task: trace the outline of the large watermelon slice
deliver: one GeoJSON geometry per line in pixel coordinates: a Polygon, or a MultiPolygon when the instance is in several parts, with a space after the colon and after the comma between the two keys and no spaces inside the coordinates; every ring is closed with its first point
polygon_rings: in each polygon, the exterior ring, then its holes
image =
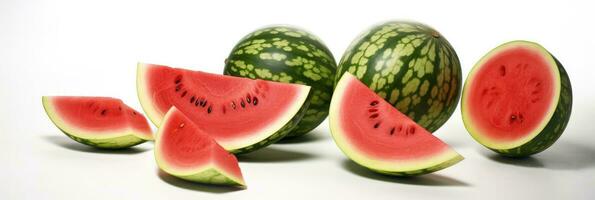
{"type": "Polygon", "coordinates": [[[260,148],[277,141],[294,129],[307,108],[310,87],[296,84],[280,83],[268,81],[213,74],[150,64],[138,64],[137,86],[138,94],[142,107],[154,124],[159,125],[170,107],[175,106],[203,130],[211,135],[225,149],[234,153],[246,153],[260,148]]]}
{"type": "Polygon", "coordinates": [[[51,121],[70,138],[80,143],[100,148],[116,149],[130,147],[152,139],[152,133],[147,121],[143,115],[124,104],[121,100],[108,97],[87,97],[65,96],[43,96],[42,100],[44,108],[51,121]]]}
{"type": "Polygon", "coordinates": [[[392,175],[406,176],[430,173],[450,166],[462,160],[463,157],[422,127],[396,109],[361,82],[354,76],[349,73],[345,73],[336,86],[330,106],[330,124],[332,136],[339,147],[350,159],[363,166],[377,172],[392,175]]]}
{"type": "Polygon", "coordinates": [[[180,111],[176,107],[172,107],[166,114],[156,135],[155,156],[159,168],[174,176],[191,181],[210,184],[244,186],[245,184],[236,157],[228,152],[215,142],[215,140],[202,130],[180,111]]]}
{"type": "Polygon", "coordinates": [[[542,46],[533,42],[521,41],[514,41],[502,45],[492,50],[479,61],[471,71],[465,83],[462,101],[462,116],[466,128],[473,138],[486,147],[501,154],[514,157],[531,155],[545,150],[555,142],[563,132],[569,120],[572,106],[572,91],[570,81],[566,72],[561,63],[542,46]]]}

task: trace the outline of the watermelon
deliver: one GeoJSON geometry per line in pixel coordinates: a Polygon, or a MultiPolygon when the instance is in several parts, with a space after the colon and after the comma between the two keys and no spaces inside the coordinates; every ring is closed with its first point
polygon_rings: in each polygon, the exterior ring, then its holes
{"type": "Polygon", "coordinates": [[[329,119],[332,136],[335,142],[345,155],[358,164],[377,172],[390,175],[405,176],[421,175],[443,169],[461,161],[463,157],[429,132],[402,113],[396,109],[388,102],[371,90],[354,76],[349,73],[345,73],[336,86],[331,102],[329,119]]]}
{"type": "Polygon", "coordinates": [[[391,21],[373,27],[362,34],[352,43],[343,56],[338,66],[336,79],[337,83],[344,72],[348,72],[354,75],[380,96],[429,131],[434,132],[446,122],[454,111],[458,103],[461,87],[461,68],[456,52],[449,43],[440,33],[428,26],[414,22],[391,21]]]}
{"type": "Polygon", "coordinates": [[[318,126],[328,116],[328,108],[333,89],[334,79],[336,68],[336,63],[330,51],[316,36],[302,29],[286,26],[273,26],[257,30],[247,35],[234,47],[225,63],[224,74],[255,79],[261,79],[279,82],[303,84],[311,86],[310,104],[304,116],[295,129],[285,137],[296,137],[306,134],[318,126]]]}
{"type": "Polygon", "coordinates": [[[64,133],[70,138],[80,143],[98,148],[115,149],[131,147],[149,140],[153,140],[152,132],[146,119],[143,115],[125,104],[119,99],[107,97],[90,97],[68,96],[43,96],[42,102],[47,115],[54,124],[64,133]]]}
{"type": "Polygon", "coordinates": [[[525,41],[513,41],[504,44],[492,50],[478,61],[470,73],[465,83],[461,105],[463,120],[466,128],[473,138],[486,147],[505,156],[516,157],[528,156],[543,151],[552,145],[562,134],[569,120],[572,107],[572,91],[569,78],[562,64],[542,46],[536,43],[525,41]]]}
{"type": "Polygon", "coordinates": [[[151,64],[138,64],[137,90],[141,105],[153,123],[157,125],[162,123],[164,115],[174,105],[196,124],[213,137],[225,149],[234,153],[245,153],[256,150],[279,140],[292,130],[303,116],[308,105],[309,86],[283,83],[221,75],[151,64]]]}
{"type": "Polygon", "coordinates": [[[159,168],[167,173],[180,178],[191,181],[209,184],[240,186],[245,185],[236,157],[228,152],[222,147],[211,137],[195,124],[179,110],[173,106],[166,114],[162,122],[156,135],[155,150],[155,158],[159,168]]]}

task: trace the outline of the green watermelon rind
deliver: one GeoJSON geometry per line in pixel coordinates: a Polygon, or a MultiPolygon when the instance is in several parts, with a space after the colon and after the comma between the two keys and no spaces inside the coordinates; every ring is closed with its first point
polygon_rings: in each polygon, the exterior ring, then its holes
{"type": "Polygon", "coordinates": [[[345,72],[349,72],[357,77],[361,81],[383,98],[427,130],[433,132],[440,128],[450,117],[454,113],[460,97],[462,78],[460,63],[456,52],[447,40],[435,30],[428,26],[420,23],[407,21],[389,21],[375,26],[362,33],[350,44],[339,63],[335,79],[337,83],[345,72]]]}
{"type": "Polygon", "coordinates": [[[297,137],[308,133],[319,125],[328,116],[328,108],[333,89],[333,80],[335,75],[336,63],[332,54],[320,39],[308,32],[301,29],[285,25],[277,25],[259,29],[242,38],[232,50],[225,62],[224,74],[255,79],[260,79],[288,83],[306,84],[312,87],[310,104],[304,116],[295,128],[286,137],[297,137]]]}
{"type": "MultiPolygon", "coordinates": [[[[348,88],[348,81],[346,78],[345,81],[339,81],[334,92],[330,107],[329,121],[331,132],[333,139],[339,148],[346,156],[359,165],[381,174],[396,176],[416,176],[431,173],[451,166],[459,162],[464,159],[459,153],[450,148],[444,150],[436,153],[429,158],[421,160],[411,161],[408,163],[402,161],[392,160],[383,160],[379,158],[374,158],[365,153],[359,151],[356,146],[354,146],[343,136],[346,131],[342,128],[340,118],[339,120],[340,107],[342,100],[342,95],[348,88]]],[[[344,76],[351,75],[346,73],[344,76]]]]}
{"type": "MultiPolygon", "coordinates": [[[[284,121],[288,119],[286,122],[277,122],[280,123],[284,123],[274,133],[270,134],[265,138],[261,139],[250,144],[239,147],[235,147],[223,146],[226,150],[234,154],[245,154],[262,148],[281,140],[295,128],[306,112],[310,104],[311,87],[307,86],[301,86],[301,93],[307,93],[306,97],[299,97],[294,104],[298,104],[301,106],[291,116],[287,115],[279,119],[278,121],[284,121]]],[[[138,63],[137,68],[137,93],[141,106],[151,121],[158,127],[163,122],[163,116],[153,106],[152,102],[146,93],[146,89],[144,88],[145,82],[144,78],[142,77],[146,72],[146,67],[144,63],[138,63]]],[[[274,122],[271,125],[277,126],[274,122]]],[[[294,110],[293,108],[289,110],[294,110]]]]}
{"type": "Polygon", "coordinates": [[[147,138],[142,134],[131,131],[117,131],[113,133],[103,133],[100,135],[95,135],[91,132],[85,132],[84,130],[80,130],[65,122],[55,112],[53,107],[49,101],[49,97],[44,96],[42,99],[43,106],[46,113],[54,125],[62,132],[68,137],[79,143],[93,147],[103,149],[122,149],[131,147],[153,139],[147,138]]]}
{"type": "Polygon", "coordinates": [[[463,101],[461,101],[461,110],[465,127],[474,139],[487,148],[504,156],[511,157],[526,157],[541,152],[545,150],[555,143],[565,130],[570,118],[572,107],[572,89],[569,77],[562,64],[549,52],[543,47],[536,43],[528,41],[517,40],[506,43],[497,47],[484,56],[475,66],[470,73],[464,87],[467,88],[471,81],[476,68],[481,65],[482,61],[501,50],[513,45],[522,45],[539,50],[542,54],[549,62],[551,67],[555,67],[554,71],[558,73],[555,80],[559,85],[558,95],[555,95],[553,101],[558,103],[553,103],[551,109],[547,112],[546,116],[540,126],[526,137],[511,144],[499,144],[486,138],[482,138],[480,134],[473,125],[471,117],[465,112],[466,108],[465,103],[465,88],[463,91],[463,101]]]}

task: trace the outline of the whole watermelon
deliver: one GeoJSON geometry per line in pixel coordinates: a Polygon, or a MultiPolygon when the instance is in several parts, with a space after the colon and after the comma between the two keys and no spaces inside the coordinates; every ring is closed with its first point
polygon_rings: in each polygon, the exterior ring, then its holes
{"type": "Polygon", "coordinates": [[[287,137],[294,137],[303,135],[314,129],[326,118],[332,94],[336,68],[336,62],[328,49],[317,37],[306,31],[298,28],[287,26],[271,26],[254,31],[241,39],[233,49],[225,62],[224,74],[255,79],[261,79],[281,82],[302,84],[311,86],[310,104],[303,118],[298,125],[287,137]]]}
{"type": "Polygon", "coordinates": [[[391,21],[373,27],[362,34],[353,42],[342,57],[337,69],[336,82],[346,70],[354,75],[391,104],[432,133],[442,126],[452,114],[458,104],[461,88],[461,69],[459,60],[454,50],[447,40],[438,32],[430,27],[416,22],[398,21],[391,21]]]}

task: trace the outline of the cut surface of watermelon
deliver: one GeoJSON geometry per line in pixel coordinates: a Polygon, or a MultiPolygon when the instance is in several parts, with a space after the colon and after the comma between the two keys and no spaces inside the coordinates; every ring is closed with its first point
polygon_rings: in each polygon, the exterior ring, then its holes
{"type": "Polygon", "coordinates": [[[336,86],[331,102],[330,119],[331,133],[337,145],[348,157],[357,163],[372,170],[391,175],[416,175],[428,173],[448,167],[460,161],[463,157],[422,127],[393,107],[356,78],[349,73],[345,73],[336,86]]]}
{"type": "Polygon", "coordinates": [[[81,143],[101,148],[123,148],[133,146],[148,140],[153,140],[152,132],[146,119],[143,115],[125,104],[119,99],[108,97],[91,97],[69,96],[43,96],[42,101],[45,111],[53,123],[69,137],[81,143]]]}
{"type": "Polygon", "coordinates": [[[231,154],[215,142],[215,140],[202,130],[180,111],[176,107],[172,107],[167,113],[164,118],[156,136],[155,156],[158,166],[167,173],[186,180],[202,183],[224,185],[233,185],[244,186],[245,184],[237,160],[233,154],[231,154]]]}
{"type": "Polygon", "coordinates": [[[219,75],[164,66],[140,63],[138,67],[137,78],[137,90],[142,107],[154,124],[159,125],[168,109],[174,105],[203,130],[208,133],[224,148],[235,153],[243,153],[255,150],[279,140],[293,129],[302,117],[307,106],[307,98],[311,87],[302,85],[282,83],[219,75]]]}
{"type": "Polygon", "coordinates": [[[461,110],[465,126],[473,138],[485,146],[502,154],[513,156],[523,156],[533,154],[544,150],[555,142],[563,131],[569,119],[572,103],[572,93],[569,79],[563,67],[547,50],[537,43],[525,41],[513,41],[504,44],[494,49],[484,56],[472,69],[465,83],[461,110]]]}

